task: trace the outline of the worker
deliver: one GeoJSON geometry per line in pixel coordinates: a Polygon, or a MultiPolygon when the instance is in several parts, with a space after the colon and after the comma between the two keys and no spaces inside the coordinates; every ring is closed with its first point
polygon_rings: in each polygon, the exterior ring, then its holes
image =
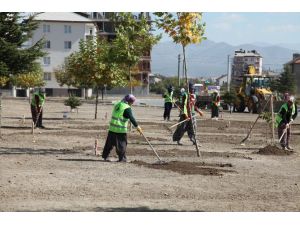
{"type": "Polygon", "coordinates": [[[167,118],[168,122],[170,120],[170,116],[171,110],[173,106],[173,89],[172,85],[169,85],[166,92],[165,92],[163,96],[164,98],[164,112],[163,117],[165,121],[167,118]]]}
{"type": "Polygon", "coordinates": [[[196,96],[194,92],[195,91],[193,83],[189,83],[189,94],[185,93],[187,92],[182,93],[182,100],[180,105],[181,105],[182,112],[180,116],[179,122],[186,120],[186,121],[178,125],[176,130],[173,135],[173,141],[176,141],[178,145],[183,145],[180,141],[186,131],[187,131],[189,139],[191,140],[193,144],[196,144],[196,123],[195,112],[198,112],[200,116],[204,116],[200,109],[196,106],[196,96]]]}
{"type": "Polygon", "coordinates": [[[118,156],[118,162],[127,162],[126,154],[127,140],[127,130],[128,122],[129,120],[141,135],[143,131],[136,121],[132,113],[131,106],[135,102],[136,98],[131,94],[127,94],[123,99],[115,104],[113,108],[111,120],[109,125],[109,129],[108,134],[104,148],[102,154],[102,158],[106,161],[110,161],[108,157],[113,147],[116,147],[116,152],[118,156]]]}
{"type": "Polygon", "coordinates": [[[218,120],[219,114],[220,98],[219,92],[216,90],[215,89],[211,96],[212,97],[211,110],[211,118],[217,120],[218,120]]]}
{"type": "Polygon", "coordinates": [[[278,136],[279,140],[281,137],[280,144],[283,150],[292,150],[294,149],[290,146],[291,132],[291,124],[295,119],[297,116],[297,106],[295,102],[295,97],[293,96],[285,96],[285,98],[286,102],[282,105],[277,115],[276,116],[275,122],[275,126],[278,127],[278,136]],[[281,138],[282,134],[284,136],[281,138]]]}
{"type": "Polygon", "coordinates": [[[43,115],[43,108],[45,101],[46,96],[45,93],[45,89],[43,88],[39,88],[38,90],[34,92],[31,103],[31,108],[32,118],[34,125],[34,127],[41,128],[45,128],[42,123],[43,115]]]}

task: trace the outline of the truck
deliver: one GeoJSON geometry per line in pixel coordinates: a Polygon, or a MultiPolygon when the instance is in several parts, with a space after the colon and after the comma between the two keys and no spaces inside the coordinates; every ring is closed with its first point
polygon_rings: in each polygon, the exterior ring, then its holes
{"type": "Polygon", "coordinates": [[[207,86],[203,84],[197,83],[195,85],[194,83],[195,92],[197,99],[196,104],[198,108],[205,109],[210,108],[210,107],[212,100],[211,95],[216,89],[220,94],[220,86],[213,85],[209,85],[207,86]]]}

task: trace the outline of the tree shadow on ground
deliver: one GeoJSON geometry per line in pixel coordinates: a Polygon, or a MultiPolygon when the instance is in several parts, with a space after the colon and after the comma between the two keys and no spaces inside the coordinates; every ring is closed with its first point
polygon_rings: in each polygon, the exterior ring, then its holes
{"type": "Polygon", "coordinates": [[[259,147],[236,147],[234,148],[231,149],[242,150],[259,150],[259,147]]]}
{"type": "Polygon", "coordinates": [[[110,161],[105,161],[99,158],[100,159],[67,159],[63,158],[65,159],[59,159],[57,160],[68,161],[80,161],[89,162],[87,161],[94,162],[108,162],[110,161]]]}
{"type": "MultiPolygon", "coordinates": [[[[2,128],[7,129],[23,130],[30,130],[33,128],[30,126],[2,126],[2,128]]],[[[62,130],[62,128],[54,128],[46,127],[42,129],[38,129],[41,130],[62,130]]],[[[36,131],[38,128],[35,128],[36,131]]]]}
{"type": "Polygon", "coordinates": [[[152,209],[146,206],[142,206],[140,207],[117,207],[113,208],[97,207],[93,209],[93,211],[100,212],[205,212],[203,211],[182,211],[166,209],[152,209]]]}
{"type": "Polygon", "coordinates": [[[68,149],[42,149],[24,148],[10,148],[4,147],[6,148],[1,147],[0,150],[0,155],[19,155],[23,154],[34,155],[52,155],[63,154],[61,155],[70,154],[74,154],[78,153],[78,152],[68,149]]]}
{"type": "Polygon", "coordinates": [[[198,210],[188,211],[184,210],[180,210],[160,209],[152,209],[146,206],[142,206],[140,207],[101,207],[91,208],[93,209],[88,208],[85,210],[80,210],[82,211],[77,210],[67,209],[49,209],[41,211],[42,210],[35,210],[37,211],[32,210],[16,211],[19,212],[203,212],[205,211],[198,210]]]}

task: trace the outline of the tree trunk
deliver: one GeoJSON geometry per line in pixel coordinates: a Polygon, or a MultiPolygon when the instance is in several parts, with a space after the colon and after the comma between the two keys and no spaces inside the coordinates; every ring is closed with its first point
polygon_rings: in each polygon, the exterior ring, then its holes
{"type": "Polygon", "coordinates": [[[189,92],[188,80],[187,73],[186,58],[185,50],[185,46],[181,46],[183,47],[183,65],[184,75],[187,87],[187,91],[189,92]]]}
{"type": "Polygon", "coordinates": [[[99,91],[98,86],[96,89],[96,98],[95,111],[95,119],[97,119],[97,111],[98,105],[99,91]]]}
{"type": "MultiPolygon", "coordinates": [[[[185,46],[181,46],[183,47],[183,60],[184,74],[186,82],[188,97],[188,104],[190,115],[192,116],[190,101],[190,97],[189,86],[187,74],[186,57],[185,50],[185,46]]],[[[195,121],[193,118],[191,118],[192,122],[192,126],[195,138],[195,142],[196,152],[198,157],[202,157],[199,149],[196,132],[196,128],[195,121]]]]}
{"type": "Polygon", "coordinates": [[[101,88],[101,92],[102,102],[104,99],[104,88],[101,88]]]}
{"type": "Polygon", "coordinates": [[[128,68],[129,72],[130,84],[130,94],[133,94],[132,83],[131,71],[131,67],[129,64],[128,68]]]}
{"type": "Polygon", "coordinates": [[[2,93],[0,89],[0,138],[2,138],[2,93]]]}
{"type": "Polygon", "coordinates": [[[31,104],[31,96],[30,98],[31,95],[29,90],[29,97],[28,95],[29,104],[31,104]]]}

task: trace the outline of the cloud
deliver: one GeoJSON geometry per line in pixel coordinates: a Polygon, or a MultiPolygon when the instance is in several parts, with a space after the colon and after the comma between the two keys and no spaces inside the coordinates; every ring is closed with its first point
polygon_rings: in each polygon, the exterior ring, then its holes
{"type": "Polygon", "coordinates": [[[219,30],[226,31],[230,31],[233,27],[234,24],[239,23],[244,21],[244,17],[242,15],[235,13],[223,13],[212,25],[214,28],[219,30]]]}
{"type": "Polygon", "coordinates": [[[272,25],[267,27],[266,30],[268,32],[299,32],[300,30],[300,25],[288,24],[286,25],[272,25]]]}

